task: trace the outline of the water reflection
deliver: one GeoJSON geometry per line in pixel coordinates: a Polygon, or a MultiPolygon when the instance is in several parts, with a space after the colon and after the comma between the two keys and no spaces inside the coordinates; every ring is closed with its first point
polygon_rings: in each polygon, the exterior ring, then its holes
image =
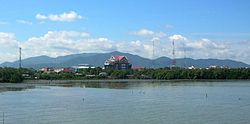
{"type": "Polygon", "coordinates": [[[95,82],[91,81],[93,82],[81,82],[83,83],[75,82],[53,83],[47,84],[49,83],[42,84],[44,83],[33,83],[23,84],[25,83],[18,84],[4,83],[0,83],[0,92],[13,91],[24,91],[24,90],[37,88],[38,89],[43,89],[45,85],[46,86],[64,87],[67,88],[73,87],[90,88],[98,88],[117,89],[124,89],[143,88],[151,88],[166,87],[191,86],[195,86],[195,87],[199,86],[204,87],[204,86],[208,87],[212,87],[216,86],[216,87],[220,86],[224,87],[226,86],[249,87],[249,81],[241,81],[239,84],[238,81],[223,81],[219,82],[213,81],[167,81],[144,81],[146,82],[141,81],[135,82],[137,81],[129,81],[117,82],[111,81],[113,82],[101,81],[95,82]]]}
{"type": "Polygon", "coordinates": [[[80,84],[81,86],[79,87],[88,88],[102,88],[117,89],[125,89],[129,88],[129,83],[96,83],[90,82],[92,83],[84,83],[80,84]]]}
{"type": "Polygon", "coordinates": [[[36,87],[33,85],[24,85],[20,84],[22,85],[18,84],[0,84],[0,92],[15,91],[23,91],[28,89],[32,89],[36,87]]]}
{"type": "Polygon", "coordinates": [[[192,124],[215,123],[231,123],[235,124],[250,123],[250,104],[250,82],[241,82],[142,82],[138,83],[134,82],[89,82],[83,83],[45,84],[0,84],[2,91],[6,91],[5,87],[12,87],[8,90],[19,89],[25,90],[31,88],[33,88],[27,92],[21,91],[1,93],[4,95],[0,95],[0,113],[5,112],[5,118],[6,124],[59,124],[63,123],[72,124],[94,124],[92,123],[101,124],[125,124],[153,124],[162,124],[170,122],[173,124],[188,123],[192,124]]]}
{"type": "Polygon", "coordinates": [[[55,84],[3,84],[5,83],[0,84],[0,92],[15,91],[23,91],[29,89],[35,89],[33,88],[39,89],[43,89],[48,88],[47,86],[63,87],[67,88],[73,87],[90,88],[100,88],[117,89],[127,89],[131,87],[132,85],[131,83],[127,83],[123,82],[124,83],[116,82],[104,82],[106,83],[94,82],[78,83],[74,83],[70,82],[71,83],[55,84]]]}

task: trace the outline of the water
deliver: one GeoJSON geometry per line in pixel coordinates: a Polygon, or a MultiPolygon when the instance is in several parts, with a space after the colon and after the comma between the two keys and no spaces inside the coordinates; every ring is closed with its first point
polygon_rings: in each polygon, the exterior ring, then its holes
{"type": "MultiPolygon", "coordinates": [[[[0,123],[2,123],[2,113],[4,112],[5,116],[4,118],[5,124],[91,124],[175,124],[237,124],[250,123],[250,81],[232,81],[230,82],[185,82],[151,83],[88,83],[59,86],[32,86],[19,88],[15,91],[9,86],[11,90],[0,88],[0,123]]],[[[12,86],[16,88],[18,86],[12,86]]]]}

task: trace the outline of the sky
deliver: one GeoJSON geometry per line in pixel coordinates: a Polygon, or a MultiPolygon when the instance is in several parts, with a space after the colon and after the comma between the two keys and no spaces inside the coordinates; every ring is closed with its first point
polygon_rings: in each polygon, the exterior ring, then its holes
{"type": "Polygon", "coordinates": [[[152,59],[163,56],[172,57],[172,42],[175,42],[176,58],[182,58],[184,57],[198,59],[214,58],[219,59],[230,59],[244,62],[250,64],[250,6],[250,0],[167,0],[87,0],[67,0],[63,1],[59,0],[27,0],[23,1],[17,0],[2,0],[0,6],[0,63],[8,61],[14,61],[18,59],[18,48],[21,47],[23,53],[22,57],[25,58],[43,55],[54,57],[79,53],[105,53],[115,51],[125,52],[152,59]]]}

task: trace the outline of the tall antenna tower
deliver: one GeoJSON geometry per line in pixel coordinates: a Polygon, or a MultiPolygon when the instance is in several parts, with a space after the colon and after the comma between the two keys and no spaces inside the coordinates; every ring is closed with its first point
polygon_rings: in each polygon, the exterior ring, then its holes
{"type": "Polygon", "coordinates": [[[184,54],[184,67],[185,69],[187,65],[186,60],[186,46],[187,45],[183,44],[184,54]]]}
{"type": "Polygon", "coordinates": [[[153,61],[152,65],[153,63],[152,67],[155,68],[155,59],[154,61],[155,57],[154,58],[155,54],[155,40],[154,39],[152,40],[153,42],[152,55],[152,60],[153,58],[152,62],[153,61]]]}
{"type": "Polygon", "coordinates": [[[175,42],[174,44],[175,40],[172,40],[172,44],[173,48],[172,52],[173,58],[172,63],[172,67],[175,67],[176,65],[175,51],[175,42]]]}
{"type": "Polygon", "coordinates": [[[22,54],[21,56],[22,52],[22,48],[20,46],[19,49],[19,69],[23,68],[22,67],[22,62],[21,58],[22,54]]]}

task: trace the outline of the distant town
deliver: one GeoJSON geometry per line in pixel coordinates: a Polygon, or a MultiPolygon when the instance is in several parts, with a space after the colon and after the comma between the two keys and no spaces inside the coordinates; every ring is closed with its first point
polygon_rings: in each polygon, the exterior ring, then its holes
{"type": "MultiPolygon", "coordinates": [[[[112,56],[104,62],[103,67],[95,67],[94,65],[88,64],[79,64],[75,66],[69,67],[58,68],[54,67],[46,67],[39,69],[40,72],[45,73],[73,73],[81,71],[79,70],[87,69],[91,69],[100,68],[104,70],[110,69],[115,70],[130,70],[128,69],[137,70],[141,70],[145,68],[146,67],[140,66],[132,66],[132,65],[129,61],[128,57],[124,56],[112,56]]],[[[205,69],[218,68],[230,68],[226,66],[222,66],[211,65],[205,69]]],[[[187,69],[196,69],[196,67],[192,66],[188,67],[185,68],[187,69]]],[[[175,67],[174,65],[171,67],[175,67]]]]}
{"type": "MultiPolygon", "coordinates": [[[[102,69],[111,69],[120,70],[137,69],[142,69],[145,67],[138,67],[132,68],[132,64],[131,64],[126,56],[111,56],[111,58],[107,59],[104,63],[104,67],[103,65],[102,69]]],[[[102,68],[100,67],[96,67],[90,64],[78,64],[80,65],[70,67],[62,68],[46,67],[40,69],[41,72],[44,73],[67,73],[78,72],[80,70],[85,69],[89,69],[102,68]]]]}
{"type": "Polygon", "coordinates": [[[47,67],[41,68],[37,70],[36,69],[22,68],[20,63],[20,68],[11,68],[7,67],[3,68],[0,68],[0,82],[17,82],[15,83],[21,82],[24,80],[76,80],[95,79],[102,80],[109,79],[113,80],[114,79],[143,79],[166,80],[188,80],[211,79],[250,79],[250,68],[244,67],[246,68],[230,68],[226,66],[218,66],[212,65],[208,67],[204,68],[199,68],[192,66],[184,68],[182,67],[178,67],[174,65],[169,67],[161,68],[148,68],[141,66],[133,66],[129,60],[128,56],[112,56],[106,59],[103,63],[103,67],[95,67],[90,63],[80,64],[70,67],[47,67]]]}

